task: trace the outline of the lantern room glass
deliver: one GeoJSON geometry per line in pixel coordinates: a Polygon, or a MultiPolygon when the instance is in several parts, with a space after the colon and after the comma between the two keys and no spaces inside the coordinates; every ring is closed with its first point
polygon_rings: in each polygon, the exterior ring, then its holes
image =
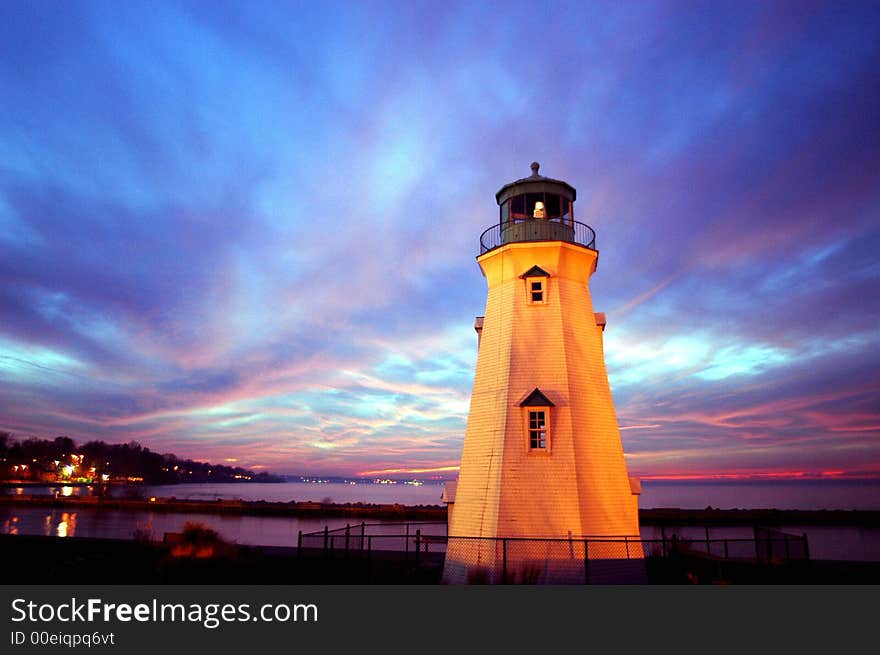
{"type": "Polygon", "coordinates": [[[522,194],[508,198],[500,206],[500,222],[503,228],[506,224],[510,225],[529,220],[548,220],[565,224],[573,225],[573,203],[563,196],[544,192],[522,194]]]}

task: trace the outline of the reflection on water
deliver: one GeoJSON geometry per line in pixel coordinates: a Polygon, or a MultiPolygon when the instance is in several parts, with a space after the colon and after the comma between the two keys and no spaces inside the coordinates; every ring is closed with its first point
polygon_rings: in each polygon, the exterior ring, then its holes
{"type": "Polygon", "coordinates": [[[18,527],[19,520],[19,516],[13,516],[6,520],[2,522],[2,533],[14,535],[19,534],[19,525],[18,527]]]}
{"type": "MultiPolygon", "coordinates": [[[[36,535],[62,537],[162,540],[166,532],[182,532],[184,524],[189,521],[199,522],[217,531],[228,541],[246,544],[296,547],[298,530],[306,532],[322,529],[327,521],[321,518],[224,515],[111,510],[92,508],[81,508],[74,512],[36,507],[6,507],[0,504],[0,534],[36,535]]],[[[331,527],[336,527],[339,519],[330,519],[331,527]]]]}
{"type": "Polygon", "coordinates": [[[157,540],[153,528],[152,520],[149,519],[143,522],[141,521],[136,521],[136,526],[132,534],[132,539],[143,541],[150,541],[157,540]]]}
{"type": "Polygon", "coordinates": [[[47,515],[44,510],[36,508],[18,508],[15,514],[4,514],[9,511],[0,507],[0,534],[29,534],[46,536],[69,537],[77,536],[77,524],[80,512],[63,512],[52,509],[47,515]]]}
{"type": "Polygon", "coordinates": [[[73,493],[73,489],[75,489],[71,486],[63,486],[61,490],[61,495],[65,497],[70,497],[73,493]]]}
{"type": "Polygon", "coordinates": [[[76,523],[77,513],[75,512],[71,513],[63,512],[56,530],[57,537],[71,537],[75,536],[76,530],[76,523]]]}

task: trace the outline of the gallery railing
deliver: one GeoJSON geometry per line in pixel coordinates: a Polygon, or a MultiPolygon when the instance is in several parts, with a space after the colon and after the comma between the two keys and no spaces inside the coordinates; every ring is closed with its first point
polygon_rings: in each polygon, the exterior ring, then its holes
{"type": "Polygon", "coordinates": [[[562,241],[583,246],[590,249],[595,249],[595,232],[589,225],[567,219],[534,219],[496,224],[485,230],[480,237],[480,255],[503,245],[519,242],[554,241],[562,241]]]}

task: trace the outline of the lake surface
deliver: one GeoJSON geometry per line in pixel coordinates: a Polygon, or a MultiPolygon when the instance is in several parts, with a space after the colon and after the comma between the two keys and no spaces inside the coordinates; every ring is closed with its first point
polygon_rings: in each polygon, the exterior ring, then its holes
{"type": "MultiPolygon", "coordinates": [[[[165,532],[180,532],[187,521],[200,522],[218,531],[225,539],[242,544],[295,547],[299,531],[308,532],[358,523],[356,519],[189,514],[80,508],[76,510],[19,506],[0,506],[0,534],[31,534],[64,537],[134,538],[138,536],[161,540],[165,532]]],[[[676,507],[687,509],[717,508],[838,509],[880,510],[880,482],[838,481],[736,482],[695,483],[645,481],[639,503],[641,508],[676,507]]],[[[115,489],[114,496],[135,492],[147,496],[202,500],[231,499],[279,501],[354,502],[382,504],[438,505],[443,484],[393,485],[295,482],[272,484],[191,484],[139,487],[133,490],[115,489]]],[[[807,533],[812,558],[880,561],[880,530],[874,528],[798,526],[784,526],[785,531],[794,534],[807,533]]],[[[91,493],[89,487],[56,486],[43,487],[8,487],[3,493],[78,495],[91,493]]],[[[752,538],[751,528],[734,526],[711,529],[711,538],[752,538]]],[[[704,528],[666,529],[667,538],[675,531],[682,538],[704,538],[704,528]]],[[[376,522],[384,526],[373,529],[373,533],[397,534],[403,529],[392,522],[376,522]]],[[[660,528],[644,525],[641,536],[646,539],[660,539],[660,528]]],[[[445,525],[421,526],[422,534],[445,534],[445,525]]]]}
{"type": "Polygon", "coordinates": [[[676,507],[683,509],[703,509],[709,506],[721,509],[787,509],[810,510],[832,509],[847,510],[880,510],[880,480],[804,480],[782,481],[722,481],[705,482],[655,481],[642,481],[643,492],[639,500],[640,508],[676,507]]]}
{"type": "MultiPolygon", "coordinates": [[[[843,509],[880,510],[880,480],[863,481],[826,480],[770,481],[677,482],[643,480],[639,504],[640,508],[675,507],[686,509],[702,509],[708,506],[724,509],[843,509]]],[[[213,484],[146,485],[129,488],[114,488],[111,495],[123,497],[128,493],[136,493],[142,496],[171,497],[196,500],[237,499],[248,501],[313,501],[318,502],[423,505],[439,505],[443,487],[442,483],[425,483],[420,486],[405,484],[359,484],[289,482],[285,483],[235,483],[213,484]]],[[[92,493],[91,487],[53,485],[42,487],[7,487],[1,492],[17,494],[83,495],[92,493]]]]}
{"type": "MultiPolygon", "coordinates": [[[[427,483],[419,486],[408,484],[373,484],[315,483],[289,482],[285,483],[228,483],[206,484],[146,485],[111,488],[111,496],[123,498],[133,494],[143,497],[171,497],[188,500],[240,499],[245,501],[298,502],[353,503],[378,504],[441,505],[440,497],[443,489],[443,484],[427,483]]],[[[61,484],[45,486],[7,487],[4,493],[75,496],[92,494],[93,488],[89,486],[66,486],[61,484]]]]}
{"type": "MultiPolygon", "coordinates": [[[[63,537],[87,537],[124,539],[143,538],[161,540],[166,532],[180,532],[186,522],[199,522],[217,531],[227,540],[241,544],[296,547],[299,529],[305,532],[322,530],[326,524],[332,529],[350,523],[355,534],[360,527],[356,519],[281,517],[128,511],[82,508],[72,511],[63,509],[20,506],[0,506],[0,534],[24,534],[63,537]]],[[[807,534],[812,558],[817,559],[880,561],[880,530],[873,528],[861,528],[841,526],[785,526],[784,531],[794,535],[807,534]]],[[[724,526],[710,529],[711,539],[749,539],[753,536],[751,528],[742,526],[724,526]]],[[[682,538],[703,539],[706,531],[702,527],[665,528],[666,539],[674,533],[682,538]]],[[[374,522],[370,534],[403,534],[404,528],[396,522],[374,522]]],[[[422,535],[445,535],[445,524],[419,524],[422,535]]],[[[661,539],[660,527],[643,525],[641,532],[642,539],[661,539]]]]}

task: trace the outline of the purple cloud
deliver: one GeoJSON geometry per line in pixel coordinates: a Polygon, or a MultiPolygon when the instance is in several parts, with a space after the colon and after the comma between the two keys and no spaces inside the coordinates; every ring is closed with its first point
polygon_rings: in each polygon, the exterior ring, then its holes
{"type": "Polygon", "coordinates": [[[460,454],[476,352],[473,317],[484,312],[485,284],[474,261],[479,233],[498,219],[493,194],[502,184],[527,174],[529,161],[578,188],[577,218],[596,227],[601,257],[592,285],[594,305],[609,316],[605,351],[631,469],[646,476],[836,470],[855,475],[880,475],[877,371],[880,177],[880,88],[880,13],[870,4],[739,3],[682,8],[664,4],[510,4],[503,13],[472,5],[343,4],[335,8],[196,4],[114,6],[89,2],[0,8],[0,102],[5,110],[0,141],[0,427],[18,434],[139,441],[156,450],[290,472],[335,473],[454,468],[460,454]]]}

